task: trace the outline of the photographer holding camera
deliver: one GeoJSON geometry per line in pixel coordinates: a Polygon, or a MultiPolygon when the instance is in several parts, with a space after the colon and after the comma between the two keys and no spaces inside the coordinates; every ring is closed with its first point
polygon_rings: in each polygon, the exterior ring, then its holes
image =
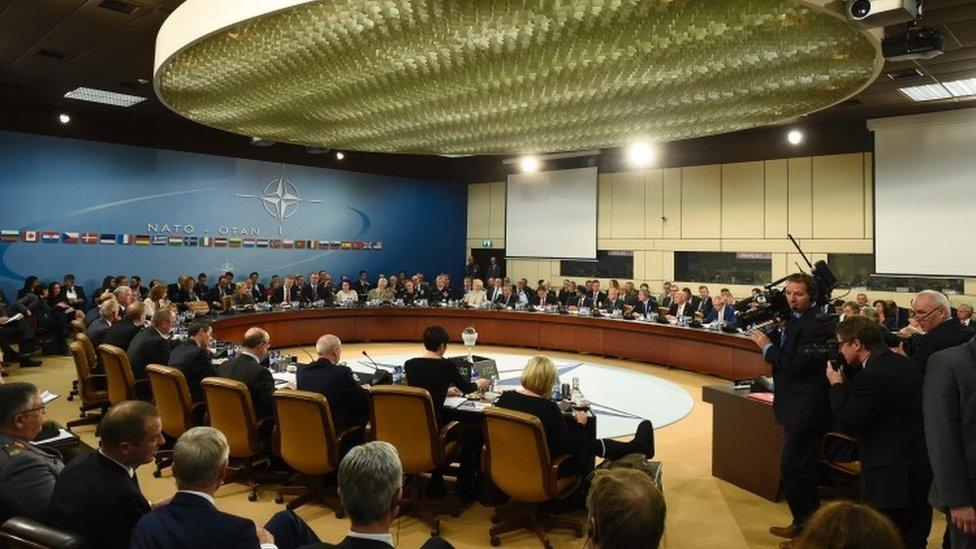
{"type": "Polygon", "coordinates": [[[758,329],[751,334],[751,338],[761,349],[765,361],[772,365],[775,389],[774,410],[777,422],[784,426],[785,436],[780,465],[787,500],[793,519],[792,525],[784,527],[770,527],[770,534],[791,539],[797,536],[818,505],[818,454],[823,436],[832,423],[828,399],[828,385],[822,374],[822,354],[804,352],[807,347],[820,345],[834,337],[831,324],[818,320],[814,304],[819,292],[818,285],[813,277],[804,273],[795,273],[786,278],[785,296],[791,312],[784,327],[770,337],[758,329]]]}
{"type": "Polygon", "coordinates": [[[926,452],[922,400],[922,376],[906,357],[890,351],[885,345],[881,328],[867,317],[855,316],[846,319],[837,326],[836,335],[839,351],[849,366],[862,368],[853,379],[847,379],[846,369],[827,362],[826,377],[830,384],[829,401],[838,428],[857,439],[861,463],[861,501],[874,507],[890,518],[899,530],[907,548],[925,548],[931,527],[932,509],[926,498],[933,477],[926,452]]]}

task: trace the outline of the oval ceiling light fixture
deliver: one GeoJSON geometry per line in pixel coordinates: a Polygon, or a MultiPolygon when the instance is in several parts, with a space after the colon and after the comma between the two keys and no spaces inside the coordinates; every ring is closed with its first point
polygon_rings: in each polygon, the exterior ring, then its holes
{"type": "Polygon", "coordinates": [[[800,131],[795,129],[788,132],[787,137],[788,142],[792,145],[797,145],[801,144],[804,138],[804,134],[800,131]]]}
{"type": "Polygon", "coordinates": [[[63,125],[64,125],[68,124],[71,120],[71,118],[68,114],[62,113],[58,115],[58,121],[63,125]]]}
{"type": "Polygon", "coordinates": [[[538,171],[541,167],[541,162],[539,158],[532,155],[524,156],[519,159],[519,168],[524,173],[533,173],[538,171]]]}
{"type": "Polygon", "coordinates": [[[635,134],[653,136],[658,143],[724,133],[777,123],[829,107],[859,93],[879,74],[884,62],[876,35],[851,27],[842,15],[805,0],[575,0],[571,2],[540,2],[536,0],[394,0],[262,0],[187,0],[171,13],[158,32],[153,76],[156,93],[168,108],[196,122],[227,131],[306,146],[353,151],[422,154],[498,154],[545,153],[626,147],[635,134]]]}
{"type": "Polygon", "coordinates": [[[650,166],[656,160],[657,154],[657,150],[655,146],[647,142],[638,142],[629,146],[626,150],[626,157],[629,166],[636,168],[642,168],[650,166]]]}

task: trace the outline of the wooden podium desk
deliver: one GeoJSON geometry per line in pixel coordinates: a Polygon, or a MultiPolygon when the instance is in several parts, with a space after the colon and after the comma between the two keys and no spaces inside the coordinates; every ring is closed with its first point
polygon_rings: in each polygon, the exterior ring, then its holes
{"type": "Polygon", "coordinates": [[[771,501],[779,501],[780,473],[779,462],[784,440],[783,428],[774,421],[773,405],[748,398],[748,391],[734,391],[728,384],[703,386],[702,399],[713,406],[712,463],[712,475],[771,501]]]}

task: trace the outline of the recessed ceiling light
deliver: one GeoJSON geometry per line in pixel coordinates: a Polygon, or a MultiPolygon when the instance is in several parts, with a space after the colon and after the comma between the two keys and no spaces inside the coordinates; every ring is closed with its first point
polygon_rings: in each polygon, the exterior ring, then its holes
{"type": "Polygon", "coordinates": [[[336,152],[336,154],[335,156],[337,160],[343,160],[344,158],[344,153],[340,152],[336,152]]]}
{"type": "Polygon", "coordinates": [[[803,141],[804,137],[803,133],[798,130],[792,130],[788,133],[787,138],[788,142],[793,145],[798,145],[803,141]]]}
{"type": "Polygon", "coordinates": [[[540,169],[541,163],[538,157],[534,156],[525,156],[520,159],[519,164],[521,171],[526,173],[530,173],[538,171],[540,169]]]}
{"type": "Polygon", "coordinates": [[[653,145],[645,142],[640,142],[634,144],[627,148],[626,154],[628,162],[631,166],[639,168],[649,166],[654,160],[656,156],[656,151],[653,145]]]}
{"type": "Polygon", "coordinates": [[[918,102],[927,101],[950,98],[952,95],[942,84],[928,84],[917,86],[899,88],[899,91],[914,101],[918,102]]]}
{"type": "Polygon", "coordinates": [[[69,115],[64,113],[61,113],[58,118],[59,122],[62,124],[67,124],[69,123],[71,119],[69,115]]]}
{"type": "Polygon", "coordinates": [[[64,97],[79,100],[111,105],[115,106],[128,107],[137,104],[146,100],[145,97],[136,96],[91,88],[85,87],[79,87],[72,91],[65,94],[64,97]]]}
{"type": "Polygon", "coordinates": [[[957,80],[943,83],[944,87],[955,97],[964,97],[976,95],[976,78],[968,78],[970,79],[957,80]]]}

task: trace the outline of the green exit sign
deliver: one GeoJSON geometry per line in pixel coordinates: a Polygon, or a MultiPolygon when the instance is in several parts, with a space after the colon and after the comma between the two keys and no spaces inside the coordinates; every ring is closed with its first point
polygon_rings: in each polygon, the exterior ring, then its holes
{"type": "Polygon", "coordinates": [[[482,241],[482,247],[485,248],[491,248],[492,246],[492,241],[487,239],[486,239],[482,241]]]}

